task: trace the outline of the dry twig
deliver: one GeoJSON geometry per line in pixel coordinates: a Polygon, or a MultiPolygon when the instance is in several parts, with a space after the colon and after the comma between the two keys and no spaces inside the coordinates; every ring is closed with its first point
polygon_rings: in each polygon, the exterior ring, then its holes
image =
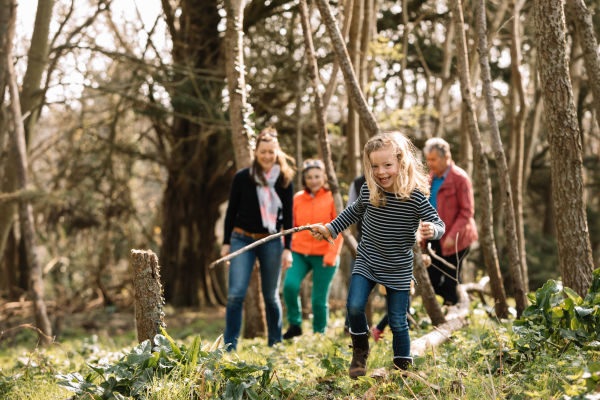
{"type": "MultiPolygon", "coordinates": [[[[233,258],[251,249],[267,242],[285,235],[302,231],[306,230],[310,230],[316,232],[308,226],[301,226],[279,232],[268,236],[262,239],[256,241],[248,245],[213,262],[209,265],[209,269],[213,268],[217,265],[223,262],[228,261],[233,258]]],[[[332,240],[328,238],[325,238],[329,243],[334,244],[332,240]]]]}

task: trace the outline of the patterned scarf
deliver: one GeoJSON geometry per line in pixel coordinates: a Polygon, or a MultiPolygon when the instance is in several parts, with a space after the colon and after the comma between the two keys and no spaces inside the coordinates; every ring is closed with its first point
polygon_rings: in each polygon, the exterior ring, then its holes
{"type": "Polygon", "coordinates": [[[262,220],[263,226],[267,229],[269,233],[276,233],[276,226],[279,209],[282,208],[282,203],[274,188],[275,183],[280,175],[280,166],[276,163],[268,173],[263,173],[266,182],[265,186],[256,185],[256,188],[262,220]]]}

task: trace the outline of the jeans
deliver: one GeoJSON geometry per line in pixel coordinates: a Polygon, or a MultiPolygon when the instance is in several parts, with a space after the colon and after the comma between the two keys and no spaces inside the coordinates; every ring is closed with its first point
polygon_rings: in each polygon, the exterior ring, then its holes
{"type": "Polygon", "coordinates": [[[316,332],[324,333],[327,325],[328,315],[328,298],[330,285],[339,263],[339,260],[335,266],[323,266],[323,255],[304,255],[292,251],[293,261],[292,266],[286,273],[283,288],[283,295],[287,310],[287,316],[289,324],[300,326],[302,319],[299,294],[301,282],[312,269],[312,279],[313,283],[311,296],[313,315],[313,331],[316,332]]]}
{"type": "Polygon", "coordinates": [[[452,305],[458,303],[458,296],[456,291],[458,283],[460,282],[460,273],[463,260],[468,253],[469,247],[458,252],[447,256],[442,256],[441,241],[438,240],[434,241],[430,241],[432,249],[435,253],[450,264],[455,266],[456,270],[451,269],[438,260],[432,257],[432,265],[427,268],[430,280],[435,293],[441,296],[446,304],[452,305]],[[446,273],[441,272],[440,270],[446,273]]]}
{"type": "MultiPolygon", "coordinates": [[[[394,357],[410,358],[410,339],[406,313],[410,294],[408,290],[396,290],[386,287],[387,311],[390,328],[393,334],[393,349],[394,357]]],[[[353,334],[368,334],[369,329],[365,312],[365,308],[369,295],[376,283],[358,274],[353,274],[351,280],[347,302],[347,309],[350,326],[350,332],[353,334]]]]}
{"type": "MultiPolygon", "coordinates": [[[[226,313],[226,324],[224,338],[227,350],[232,350],[236,349],[241,327],[243,304],[256,258],[259,259],[262,290],[265,306],[268,334],[268,342],[269,346],[282,341],[282,311],[280,299],[278,295],[281,272],[281,261],[283,246],[281,238],[267,242],[235,257],[230,262],[228,295],[226,313]]],[[[231,238],[230,249],[232,253],[256,240],[248,236],[233,232],[231,238]]]]}

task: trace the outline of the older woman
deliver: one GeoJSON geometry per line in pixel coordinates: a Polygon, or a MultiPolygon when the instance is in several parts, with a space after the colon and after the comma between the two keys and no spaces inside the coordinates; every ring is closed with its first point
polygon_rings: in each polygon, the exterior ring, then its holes
{"type": "MultiPolygon", "coordinates": [[[[311,270],[313,284],[312,291],[313,331],[324,333],[327,325],[328,315],[328,299],[330,284],[339,264],[339,255],[343,239],[339,236],[335,241],[333,246],[326,242],[321,242],[316,239],[307,230],[293,234],[292,253],[293,261],[292,266],[286,273],[283,289],[283,295],[287,310],[287,318],[290,326],[282,338],[287,339],[302,334],[299,292],[302,281],[311,270]]],[[[294,227],[322,222],[327,223],[336,217],[334,202],[332,194],[325,186],[326,182],[324,164],[319,160],[306,160],[303,165],[302,174],[302,181],[304,189],[296,194],[294,198],[294,227]]]]}

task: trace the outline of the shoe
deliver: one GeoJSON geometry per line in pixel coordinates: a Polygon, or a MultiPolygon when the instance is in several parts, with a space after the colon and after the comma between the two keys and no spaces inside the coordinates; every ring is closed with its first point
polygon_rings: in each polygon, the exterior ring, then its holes
{"type": "Polygon", "coordinates": [[[366,369],[367,359],[369,355],[369,345],[368,341],[369,335],[367,334],[351,334],[353,351],[353,355],[349,369],[349,375],[351,379],[357,379],[358,376],[362,376],[366,375],[366,369]]]}
{"type": "Polygon", "coordinates": [[[411,357],[394,357],[393,361],[394,365],[395,368],[401,370],[407,370],[411,368],[413,364],[413,361],[411,357]]]}
{"type": "Polygon", "coordinates": [[[288,340],[293,338],[294,337],[302,335],[302,330],[300,326],[296,325],[290,324],[288,328],[287,332],[284,333],[283,338],[284,340],[288,340]]]}
{"type": "Polygon", "coordinates": [[[372,328],[372,331],[373,337],[376,343],[379,339],[381,339],[384,333],[384,331],[383,330],[379,330],[376,326],[372,328]]]}

